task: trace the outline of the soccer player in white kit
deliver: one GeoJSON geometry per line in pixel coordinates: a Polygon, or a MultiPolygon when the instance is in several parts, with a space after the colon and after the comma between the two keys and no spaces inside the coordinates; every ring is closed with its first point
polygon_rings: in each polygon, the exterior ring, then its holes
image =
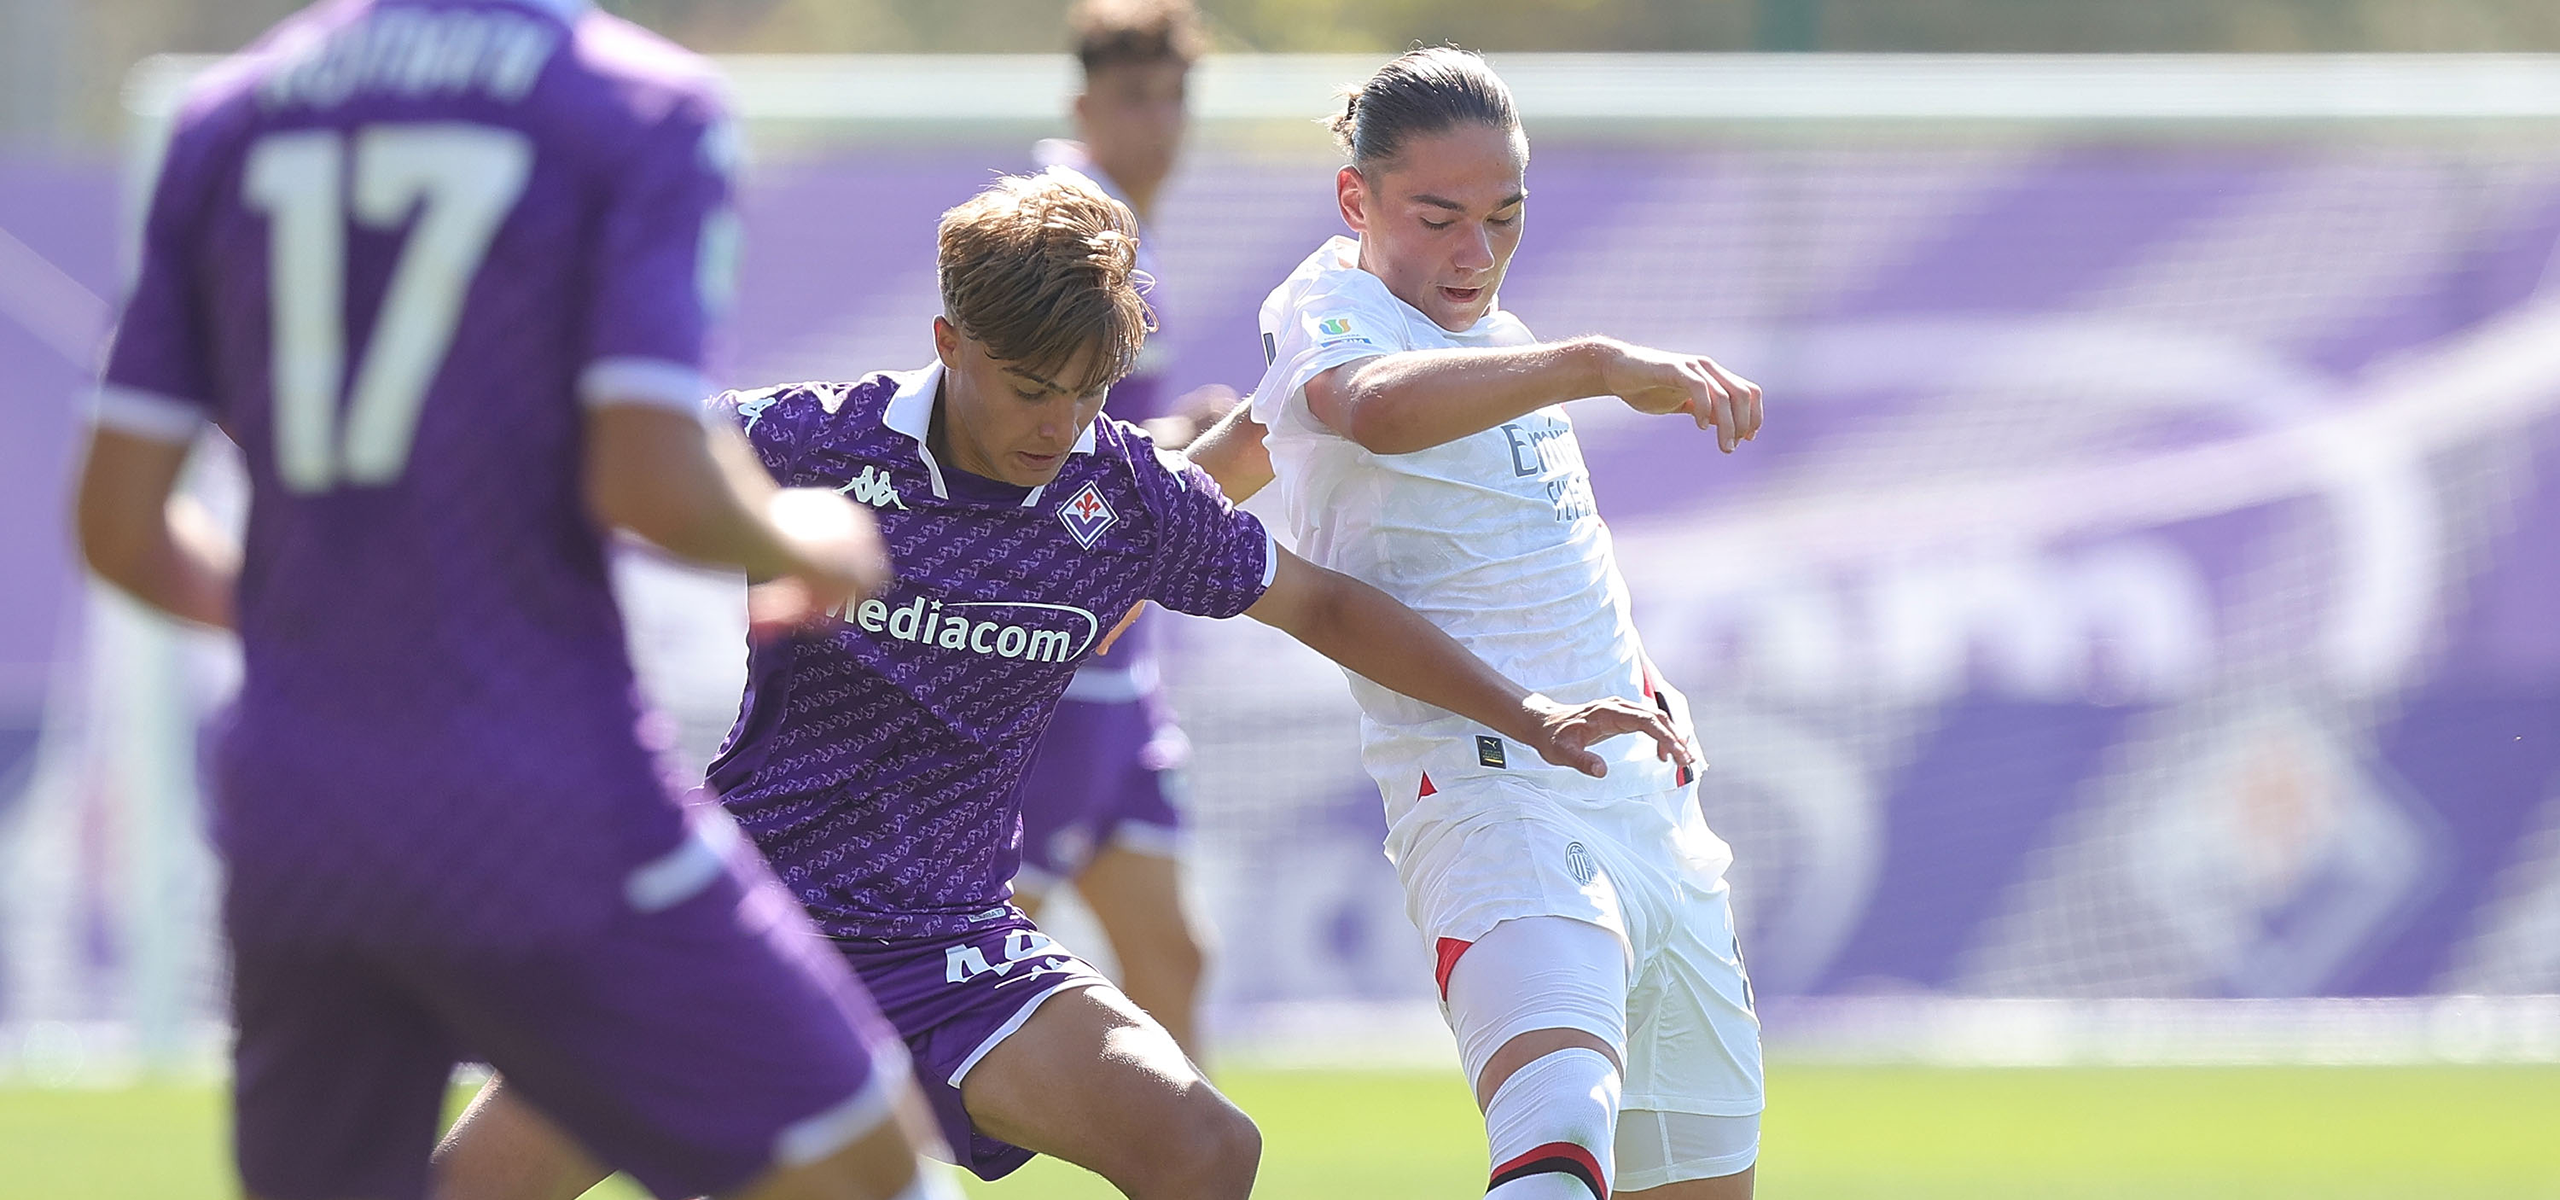
{"type": "MultiPolygon", "coordinates": [[[[1686,707],[1645,656],[1563,402],[1611,395],[1646,413],[1687,415],[1728,453],[1760,426],[1760,389],[1709,360],[1594,338],[1542,343],[1497,303],[1498,286],[1523,230],[1527,145],[1508,90],[1474,54],[1434,47],[1395,58],[1354,93],[1333,126],[1353,161],[1337,175],[1339,210],[1357,237],[1328,240],[1268,297],[1260,316],[1268,369],[1244,415],[1219,426],[1192,454],[1238,497],[1277,475],[1283,519],[1303,557],[1381,587],[1522,683],[1567,702],[1618,696],[1661,706],[1687,731],[1686,707]],[[1252,448],[1259,423],[1268,463],[1252,448]]],[[[1476,723],[1350,677],[1363,715],[1364,760],[1387,801],[1388,846],[1415,922],[1436,945],[1442,1002],[1488,1127],[1492,1198],[1711,1200],[1750,1196],[1763,1097],[1758,1027],[1723,878],[1731,851],[1706,826],[1689,773],[1632,739],[1611,744],[1605,778],[1558,770],[1476,723]]]]}

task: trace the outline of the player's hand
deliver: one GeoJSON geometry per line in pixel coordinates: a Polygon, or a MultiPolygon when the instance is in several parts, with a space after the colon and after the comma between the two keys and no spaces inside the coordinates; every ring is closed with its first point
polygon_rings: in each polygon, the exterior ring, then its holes
{"type": "Polygon", "coordinates": [[[1141,600],[1130,608],[1126,614],[1102,637],[1095,650],[1096,656],[1107,655],[1118,639],[1135,624],[1148,605],[1147,601],[1141,600]]]}
{"type": "Polygon", "coordinates": [[[1715,428],[1721,451],[1731,454],[1741,442],[1754,439],[1762,422],[1762,389],[1705,356],[1681,355],[1610,340],[1601,340],[1601,376],[1603,387],[1639,411],[1659,415],[1685,413],[1692,416],[1700,430],[1715,428]]]}
{"type": "Polygon", "coordinates": [[[1569,707],[1533,693],[1526,703],[1538,720],[1539,738],[1530,744],[1549,763],[1574,769],[1592,777],[1606,777],[1606,762],[1586,748],[1592,745],[1625,734],[1642,734],[1652,738],[1659,749],[1684,768],[1696,769],[1697,761],[1694,750],[1664,710],[1614,697],[1569,707]]]}
{"type": "MultiPolygon", "coordinates": [[[[1705,770],[1708,766],[1703,757],[1703,750],[1698,741],[1686,695],[1656,675],[1650,679],[1657,706],[1663,711],[1675,730],[1689,747],[1697,770],[1705,770]]],[[[1667,749],[1660,749],[1657,757],[1664,761],[1670,761],[1672,756],[1667,749]]]]}
{"type": "Polygon", "coordinates": [[[750,631],[768,632],[797,626],[886,589],[893,582],[888,555],[871,515],[845,497],[823,489],[797,488],[777,491],[767,505],[767,514],[793,568],[788,575],[749,590],[750,631]]]}

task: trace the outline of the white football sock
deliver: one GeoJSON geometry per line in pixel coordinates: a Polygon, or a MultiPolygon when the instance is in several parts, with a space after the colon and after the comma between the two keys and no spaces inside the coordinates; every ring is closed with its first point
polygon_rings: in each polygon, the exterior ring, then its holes
{"type": "Polygon", "coordinates": [[[1613,1169],[1613,1138],[1623,1085],[1619,1070],[1606,1055],[1584,1046],[1550,1052],[1517,1070],[1497,1089],[1486,1109],[1485,1119],[1493,1166],[1487,1200],[1608,1200],[1608,1175],[1613,1169]]]}

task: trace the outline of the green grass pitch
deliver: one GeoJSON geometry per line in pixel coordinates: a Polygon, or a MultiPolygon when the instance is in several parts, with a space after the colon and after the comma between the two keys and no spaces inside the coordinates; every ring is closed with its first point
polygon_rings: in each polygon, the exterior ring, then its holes
{"type": "MultiPolygon", "coordinates": [[[[2419,1196],[2442,1200],[2560,1198],[2560,1067],[1958,1069],[1774,1067],[1759,1194],[1772,1200],[1855,1198],[2319,1198],[2323,1200],[2419,1196]]],[[[1236,1071],[1223,1082],[1265,1130],[1266,1154],[1258,1196],[1279,1200],[1480,1196],[1484,1152],[1472,1108],[1453,1074],[1236,1071]]],[[[223,1162],[224,1116],[216,1089],[163,1084],[117,1090],[0,1089],[0,1196],[210,1200],[235,1194],[223,1162]]],[[[1045,1159],[1001,1183],[972,1187],[972,1196],[1078,1200],[1116,1196],[1098,1178],[1045,1159]]],[[[595,1194],[620,1200],[640,1194],[615,1183],[595,1194]]]]}

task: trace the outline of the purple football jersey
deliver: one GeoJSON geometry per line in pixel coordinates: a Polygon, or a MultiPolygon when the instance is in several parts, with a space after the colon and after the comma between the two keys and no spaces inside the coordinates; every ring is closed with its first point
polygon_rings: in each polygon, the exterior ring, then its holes
{"type": "Polygon", "coordinates": [[[1002,915],[1021,853],[1018,786],[1027,761],[1077,666],[1122,613],[1141,599],[1195,615],[1226,617],[1245,611],[1267,589],[1278,553],[1258,520],[1231,507],[1210,478],[1116,418],[1096,421],[1050,484],[1024,490],[968,475],[936,462],[926,441],[943,373],[938,365],[917,372],[726,394],[712,402],[719,413],[740,423],[775,477],[790,486],[828,486],[872,507],[902,582],[808,633],[752,648],[740,720],[709,772],[710,784],[829,935],[874,938],[948,935],[1002,915]]]}
{"type": "Polygon", "coordinates": [[[293,18],[196,88],[181,115],[147,214],[139,272],[105,373],[100,422],[178,440],[209,419],[241,446],[253,484],[238,609],[246,676],[217,762],[217,836],[230,862],[234,917],[258,928],[334,927],[396,937],[526,938],[601,925],[620,904],[623,878],[679,841],[683,823],[636,730],[638,712],[600,537],[580,497],[582,402],[699,406],[706,309],[730,241],[727,125],[706,62],[627,23],[576,5],[535,0],[344,0],[293,18]]]}

